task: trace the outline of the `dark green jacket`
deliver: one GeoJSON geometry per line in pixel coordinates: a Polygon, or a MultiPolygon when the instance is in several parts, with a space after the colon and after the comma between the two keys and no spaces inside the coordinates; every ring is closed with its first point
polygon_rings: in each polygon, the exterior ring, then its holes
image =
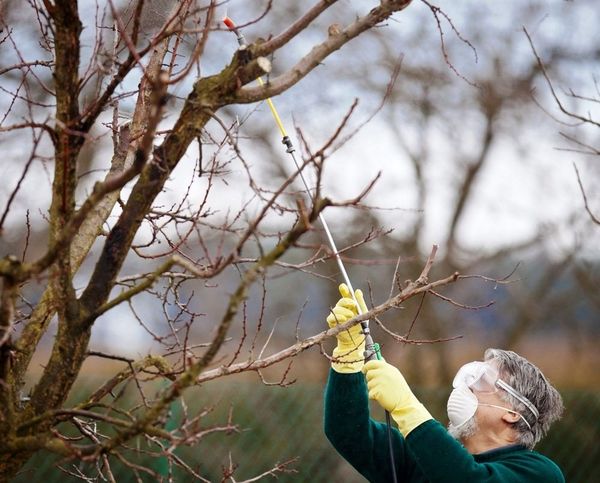
{"type": "MultiPolygon", "coordinates": [[[[445,428],[438,421],[430,420],[417,427],[405,439],[397,429],[393,429],[393,445],[398,482],[483,482],[496,483],[507,482],[564,483],[564,478],[558,466],[544,456],[521,445],[512,445],[474,455],[470,454],[462,445],[449,435],[445,428]]],[[[370,419],[368,395],[363,373],[339,374],[331,369],[325,395],[325,407],[324,424],[325,434],[339,453],[370,482],[392,482],[386,424],[370,419]]]]}

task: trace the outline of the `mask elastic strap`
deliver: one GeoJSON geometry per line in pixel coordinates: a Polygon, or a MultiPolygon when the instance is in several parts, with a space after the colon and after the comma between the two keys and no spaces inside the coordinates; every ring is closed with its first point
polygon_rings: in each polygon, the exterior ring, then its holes
{"type": "Polygon", "coordinates": [[[511,386],[499,378],[496,382],[497,385],[504,390],[514,397],[519,401],[526,406],[535,417],[535,421],[537,421],[539,417],[539,413],[537,409],[527,398],[522,395],[511,386]]]}
{"type": "Polygon", "coordinates": [[[480,403],[477,405],[482,406],[486,406],[495,408],[507,411],[514,414],[518,415],[525,423],[528,426],[529,430],[532,430],[531,426],[527,421],[522,414],[514,410],[496,405],[489,404],[485,403],[480,403]]]}

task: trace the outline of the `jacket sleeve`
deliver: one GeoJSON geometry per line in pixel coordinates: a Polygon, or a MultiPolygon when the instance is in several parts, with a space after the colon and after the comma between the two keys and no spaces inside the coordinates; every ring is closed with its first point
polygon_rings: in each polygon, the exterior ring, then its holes
{"type": "Polygon", "coordinates": [[[538,453],[524,449],[513,452],[503,457],[495,457],[490,462],[482,455],[473,456],[459,442],[454,439],[440,423],[434,420],[430,420],[418,427],[406,437],[406,442],[426,480],[432,483],[444,483],[468,481],[486,483],[504,483],[508,482],[531,483],[543,482],[554,483],[564,483],[564,478],[561,471],[552,461],[538,453]]]}
{"type": "MultiPolygon", "coordinates": [[[[340,374],[331,369],[325,393],[324,431],[328,439],[339,453],[360,473],[371,482],[392,482],[392,473],[388,442],[387,425],[370,418],[367,387],[362,373],[340,374]]],[[[396,428],[392,428],[392,444],[398,481],[410,482],[417,468],[414,459],[406,445],[403,437],[396,428]]]]}

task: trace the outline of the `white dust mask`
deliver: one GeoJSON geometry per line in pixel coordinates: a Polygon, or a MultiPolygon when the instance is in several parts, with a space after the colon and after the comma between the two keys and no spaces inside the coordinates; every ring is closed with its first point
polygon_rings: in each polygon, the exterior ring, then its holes
{"type": "Polygon", "coordinates": [[[466,385],[460,385],[452,390],[447,403],[447,412],[450,423],[456,428],[460,427],[472,418],[477,411],[478,403],[477,397],[475,395],[466,385]]]}
{"type": "Polygon", "coordinates": [[[531,430],[531,427],[527,420],[518,412],[509,408],[492,404],[480,403],[474,393],[465,385],[460,385],[454,388],[449,397],[447,404],[447,412],[449,420],[452,426],[457,429],[469,421],[476,413],[478,406],[483,406],[492,407],[518,415],[531,430]]]}

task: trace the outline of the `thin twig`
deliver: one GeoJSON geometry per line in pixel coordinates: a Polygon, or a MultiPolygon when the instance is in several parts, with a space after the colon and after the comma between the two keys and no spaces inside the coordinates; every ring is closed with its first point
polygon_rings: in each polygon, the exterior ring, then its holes
{"type": "Polygon", "coordinates": [[[585,208],[591,219],[595,224],[600,224],[600,220],[591,210],[589,206],[587,196],[584,189],[577,166],[573,163],[574,168],[576,173],[577,179],[582,195],[584,202],[585,208]]]}

